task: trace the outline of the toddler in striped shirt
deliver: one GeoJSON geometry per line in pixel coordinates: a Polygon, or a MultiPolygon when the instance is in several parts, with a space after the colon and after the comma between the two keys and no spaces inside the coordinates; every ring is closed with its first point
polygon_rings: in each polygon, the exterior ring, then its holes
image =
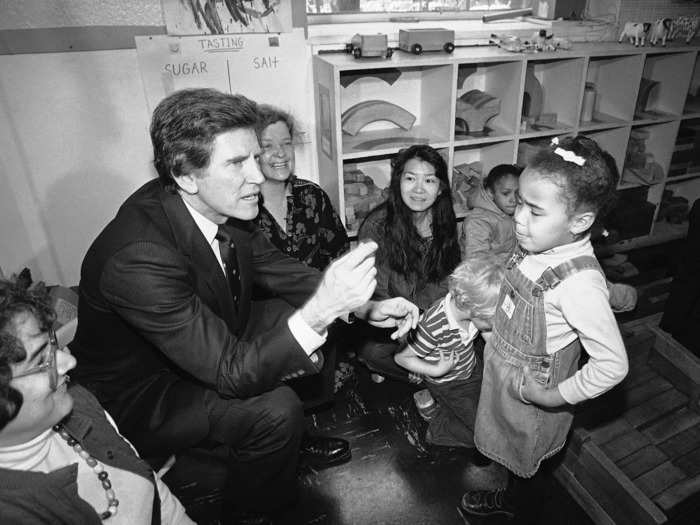
{"type": "Polygon", "coordinates": [[[503,267],[499,259],[492,255],[480,255],[466,258],[448,278],[448,293],[423,313],[416,328],[409,334],[406,346],[394,356],[397,364],[410,371],[424,376],[427,389],[416,393],[415,398],[422,416],[430,421],[426,440],[432,444],[448,446],[474,447],[473,435],[478,399],[481,387],[482,361],[474,352],[474,341],[479,334],[488,337],[504,273],[503,267]]]}

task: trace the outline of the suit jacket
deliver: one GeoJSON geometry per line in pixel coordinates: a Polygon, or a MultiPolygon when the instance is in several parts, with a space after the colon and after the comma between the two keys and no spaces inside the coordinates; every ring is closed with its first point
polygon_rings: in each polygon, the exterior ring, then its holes
{"type": "Polygon", "coordinates": [[[319,285],[320,273],[278,251],[251,222],[229,220],[226,225],[236,246],[241,286],[239,305],[235,305],[221,267],[179,195],[164,189],[158,180],[152,180],[131,195],[87,251],[81,270],[77,332],[71,347],[79,361],[73,376],[94,392],[102,404],[114,415],[123,431],[146,456],[193,446],[208,434],[208,422],[204,399],[206,389],[214,389],[223,397],[246,398],[274,389],[287,376],[318,372],[320,363],[314,364],[293,337],[286,322],[277,323],[273,328],[243,341],[254,286],[273,292],[295,307],[301,306],[319,285]]]}

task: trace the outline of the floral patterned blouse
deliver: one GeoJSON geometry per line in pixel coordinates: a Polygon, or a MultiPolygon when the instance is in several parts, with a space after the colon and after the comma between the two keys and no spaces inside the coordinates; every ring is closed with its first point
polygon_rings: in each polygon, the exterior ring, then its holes
{"type": "Polygon", "coordinates": [[[329,263],[349,249],[349,241],[345,230],[326,193],[316,184],[310,181],[290,176],[289,183],[291,191],[287,198],[287,206],[286,227],[284,232],[263,204],[256,220],[257,225],[273,244],[283,252],[323,272],[329,263]]]}

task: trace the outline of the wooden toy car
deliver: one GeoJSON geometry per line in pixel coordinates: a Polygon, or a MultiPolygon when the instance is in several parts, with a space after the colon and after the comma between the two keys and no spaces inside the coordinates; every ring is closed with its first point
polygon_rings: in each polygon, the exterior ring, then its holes
{"type": "Polygon", "coordinates": [[[386,34],[377,34],[367,35],[355,34],[352,38],[350,43],[346,44],[346,53],[352,53],[355,58],[368,57],[383,57],[390,58],[394,51],[388,47],[388,39],[386,34]]]}
{"type": "Polygon", "coordinates": [[[442,28],[425,28],[423,29],[401,29],[399,32],[399,48],[404,51],[411,52],[417,55],[421,54],[425,51],[438,51],[443,50],[448,53],[454,52],[454,31],[442,28]]]}

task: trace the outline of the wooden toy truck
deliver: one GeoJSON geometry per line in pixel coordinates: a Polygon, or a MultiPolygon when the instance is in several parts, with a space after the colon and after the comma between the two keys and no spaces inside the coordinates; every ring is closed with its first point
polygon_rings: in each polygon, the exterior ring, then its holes
{"type": "Polygon", "coordinates": [[[367,35],[355,34],[352,38],[350,43],[346,45],[346,52],[352,53],[355,58],[368,57],[383,57],[390,58],[394,51],[388,47],[388,39],[386,34],[379,34],[367,35]]]}
{"type": "Polygon", "coordinates": [[[442,28],[425,28],[423,29],[401,29],[399,32],[399,48],[404,51],[413,53],[419,55],[426,51],[438,51],[443,50],[447,53],[452,53],[454,50],[454,31],[442,28]]]}

